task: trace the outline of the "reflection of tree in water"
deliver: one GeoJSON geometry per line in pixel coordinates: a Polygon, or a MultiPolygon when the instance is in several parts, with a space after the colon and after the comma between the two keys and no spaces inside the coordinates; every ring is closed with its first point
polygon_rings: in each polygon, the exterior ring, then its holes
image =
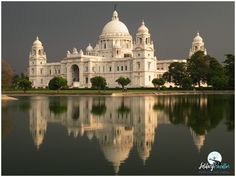
{"type": "Polygon", "coordinates": [[[57,115],[61,114],[67,111],[67,98],[65,97],[49,97],[49,107],[50,111],[57,115]]]}
{"type": "Polygon", "coordinates": [[[103,97],[97,97],[99,98],[94,98],[93,101],[91,112],[93,115],[101,116],[102,115],[106,113],[106,108],[107,110],[105,103],[105,98],[103,97]]]}
{"type": "Polygon", "coordinates": [[[11,133],[14,127],[13,119],[12,118],[8,108],[9,104],[8,106],[8,101],[2,101],[2,138],[4,138],[8,137],[11,133]]]}
{"type": "Polygon", "coordinates": [[[120,106],[117,110],[118,114],[121,114],[122,118],[125,114],[127,116],[130,112],[130,108],[126,106],[125,107],[124,101],[124,97],[122,97],[122,101],[120,106]]]}
{"type": "MultiPolygon", "coordinates": [[[[158,97],[158,102],[154,105],[153,109],[159,110],[163,110],[169,117],[170,122],[174,124],[184,124],[193,129],[196,134],[203,135],[208,131],[216,127],[221,121],[225,115],[225,111],[226,111],[225,107],[228,103],[229,97],[233,97],[230,95],[210,95],[206,96],[202,95],[195,95],[193,96],[174,96],[158,97]]],[[[234,108],[232,107],[226,106],[230,109],[234,108]]],[[[232,117],[231,115],[226,117],[232,117]]]]}
{"type": "Polygon", "coordinates": [[[28,112],[30,110],[31,106],[30,101],[30,97],[26,97],[23,99],[19,100],[19,107],[20,111],[24,112],[28,112]]]}
{"type": "Polygon", "coordinates": [[[227,127],[228,132],[229,131],[233,131],[235,126],[234,124],[235,124],[234,120],[235,122],[234,116],[235,118],[234,107],[235,103],[234,102],[234,98],[232,95],[227,102],[227,105],[224,107],[226,108],[225,112],[226,116],[226,121],[225,123],[227,127]]]}
{"type": "Polygon", "coordinates": [[[75,106],[72,110],[72,119],[75,120],[75,121],[79,119],[80,115],[80,109],[78,105],[76,108],[75,106]]]}

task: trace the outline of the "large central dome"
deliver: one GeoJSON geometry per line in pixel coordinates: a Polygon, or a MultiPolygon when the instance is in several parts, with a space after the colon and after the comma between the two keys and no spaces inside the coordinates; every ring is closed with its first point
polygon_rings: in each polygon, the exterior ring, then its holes
{"type": "Polygon", "coordinates": [[[102,32],[102,35],[111,34],[120,33],[124,34],[129,35],[129,33],[128,29],[125,24],[120,21],[119,20],[117,11],[114,11],[113,14],[112,20],[105,25],[102,32]]]}

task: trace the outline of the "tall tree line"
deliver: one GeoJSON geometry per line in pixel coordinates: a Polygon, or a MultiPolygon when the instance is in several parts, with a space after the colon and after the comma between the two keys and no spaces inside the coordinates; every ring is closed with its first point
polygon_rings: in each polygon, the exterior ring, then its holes
{"type": "Polygon", "coordinates": [[[209,55],[204,55],[203,51],[198,51],[189,58],[186,63],[181,63],[177,62],[171,63],[168,69],[168,72],[164,73],[163,78],[167,81],[176,83],[174,84],[183,88],[189,88],[193,86],[197,86],[199,87],[204,84],[205,85],[211,86],[215,89],[234,89],[234,55],[230,54],[226,54],[226,59],[222,64],[215,58],[209,55]]]}

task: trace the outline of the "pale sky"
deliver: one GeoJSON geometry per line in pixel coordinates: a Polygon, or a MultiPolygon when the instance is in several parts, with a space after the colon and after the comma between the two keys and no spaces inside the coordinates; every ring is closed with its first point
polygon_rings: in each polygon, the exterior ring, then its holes
{"type": "Polygon", "coordinates": [[[205,43],[208,53],[221,61],[225,59],[224,54],[230,53],[234,55],[234,1],[230,2],[2,2],[2,59],[7,60],[17,73],[25,72],[28,65],[28,59],[32,44],[37,34],[42,42],[47,55],[48,62],[52,62],[59,61],[66,56],[67,50],[72,50],[73,47],[85,49],[90,42],[94,47],[105,24],[111,20],[114,5],[117,4],[117,10],[119,14],[119,18],[127,27],[134,40],[138,28],[144,18],[146,26],[149,28],[155,47],[155,54],[158,59],[174,59],[176,58],[183,59],[187,58],[192,41],[198,30],[205,43]]]}

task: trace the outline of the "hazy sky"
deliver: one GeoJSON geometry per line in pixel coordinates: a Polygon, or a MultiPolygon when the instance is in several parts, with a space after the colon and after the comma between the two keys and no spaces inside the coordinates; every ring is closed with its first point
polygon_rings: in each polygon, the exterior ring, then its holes
{"type": "Polygon", "coordinates": [[[225,53],[234,53],[234,2],[116,2],[21,2],[2,2],[2,58],[11,64],[14,70],[18,73],[26,71],[28,64],[28,57],[33,42],[38,34],[47,54],[48,62],[59,61],[66,56],[66,52],[74,47],[85,50],[89,42],[94,46],[105,24],[111,20],[114,4],[117,4],[117,10],[119,14],[119,18],[128,28],[131,35],[135,38],[136,32],[143,18],[146,25],[149,29],[155,46],[155,54],[158,59],[179,58],[184,58],[188,57],[189,49],[196,32],[199,31],[205,43],[208,53],[222,61],[225,53]]]}

